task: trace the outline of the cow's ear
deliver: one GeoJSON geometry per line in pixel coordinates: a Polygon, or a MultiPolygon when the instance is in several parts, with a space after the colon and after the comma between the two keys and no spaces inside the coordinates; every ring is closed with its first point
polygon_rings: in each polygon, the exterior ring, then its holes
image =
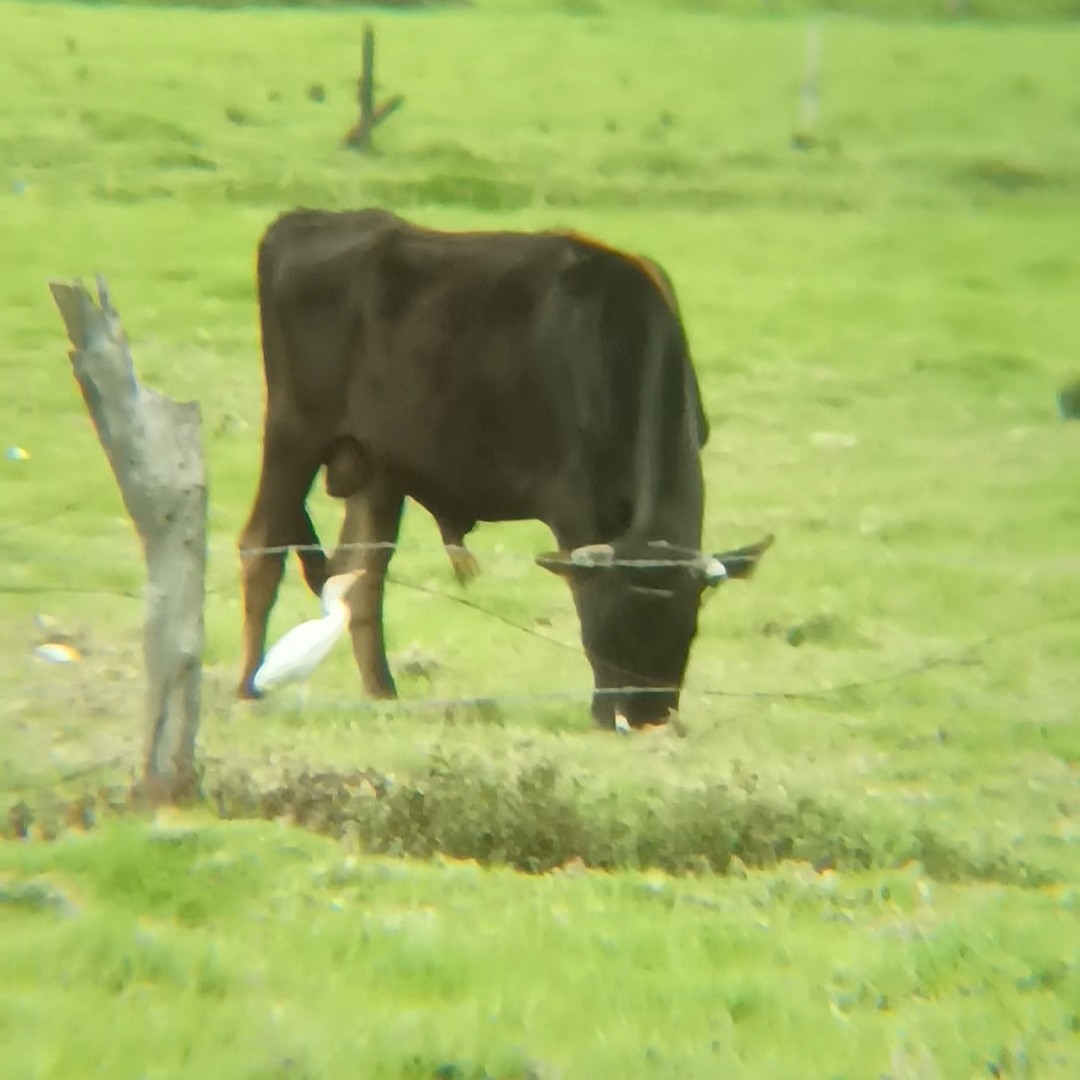
{"type": "Polygon", "coordinates": [[[571,551],[569,557],[570,561],[573,566],[585,569],[611,566],[615,560],[615,551],[613,545],[606,543],[597,543],[576,548],[571,551]]]}
{"type": "Polygon", "coordinates": [[[766,551],[771,547],[774,541],[774,534],[769,534],[758,542],[736,550],[718,553],[708,560],[705,575],[707,582],[711,585],[727,579],[745,579],[752,576],[766,551]],[[716,563],[722,568],[722,573],[716,573],[716,563]]]}
{"type": "Polygon", "coordinates": [[[536,556],[536,563],[550,572],[565,576],[575,572],[611,566],[615,560],[615,552],[612,544],[601,543],[578,547],[567,553],[562,551],[536,556]]]}
{"type": "Polygon", "coordinates": [[[567,576],[572,568],[568,554],[562,551],[558,551],[537,555],[534,560],[538,566],[554,574],[561,576],[567,576]]]}

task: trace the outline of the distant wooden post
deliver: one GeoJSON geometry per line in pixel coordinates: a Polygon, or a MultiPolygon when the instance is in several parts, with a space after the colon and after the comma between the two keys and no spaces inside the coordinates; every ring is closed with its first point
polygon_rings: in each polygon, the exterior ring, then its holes
{"type": "Polygon", "coordinates": [[[361,151],[371,150],[371,135],[375,127],[386,119],[404,103],[404,95],[396,95],[374,106],[374,65],[375,45],[374,30],[370,24],[366,24],[363,33],[361,74],[358,83],[358,102],[360,110],[359,120],[345,136],[344,146],[361,151]]]}
{"type": "Polygon", "coordinates": [[[799,113],[796,131],[793,136],[793,145],[799,149],[808,149],[816,145],[817,141],[816,131],[820,117],[820,91],[823,36],[820,21],[815,19],[807,24],[805,42],[804,65],[804,75],[800,86],[799,113]]]}
{"type": "Polygon", "coordinates": [[[1061,387],[1057,395],[1058,411],[1063,420],[1080,420],[1080,377],[1077,377],[1061,387]]]}
{"type": "Polygon", "coordinates": [[[78,279],[72,284],[49,282],[73,348],[69,354],[75,377],[142,544],[148,570],[144,651],[148,686],[146,751],[142,777],[136,784],[135,797],[144,804],[190,801],[198,792],[195,749],[200,714],[201,662],[204,643],[203,607],[205,591],[207,481],[201,445],[201,417],[197,402],[179,403],[139,383],[120,319],[111,305],[105,280],[97,277],[98,304],[78,279]]]}

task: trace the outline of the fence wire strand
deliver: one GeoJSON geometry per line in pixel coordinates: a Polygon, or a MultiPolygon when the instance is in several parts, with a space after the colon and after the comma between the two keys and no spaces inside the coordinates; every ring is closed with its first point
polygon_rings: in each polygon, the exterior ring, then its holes
{"type": "MultiPolygon", "coordinates": [[[[477,549],[461,546],[411,542],[375,541],[371,542],[347,542],[333,545],[309,544],[240,548],[232,544],[216,542],[206,546],[208,560],[227,560],[237,565],[246,557],[314,553],[330,558],[339,553],[365,553],[384,551],[407,557],[441,557],[444,551],[469,550],[482,566],[505,565],[535,568],[537,553],[527,554],[497,549],[477,549]]],[[[1035,571],[1045,575],[1080,576],[1080,558],[1066,556],[1032,560],[1032,566],[1018,566],[1016,556],[1004,552],[996,557],[973,557],[936,554],[922,554],[894,549],[883,542],[867,543],[860,557],[877,559],[895,565],[914,565],[993,572],[1007,570],[1014,576],[1035,571]]],[[[84,543],[64,552],[4,550],[3,554],[8,563],[24,564],[45,563],[100,567],[103,562],[117,563],[116,541],[99,541],[111,548],[97,556],[90,554],[91,543],[84,543]]],[[[667,547],[668,552],[680,552],[685,558],[634,559],[613,557],[602,562],[603,567],[625,567],[643,569],[687,566],[694,567],[713,557],[715,552],[667,547]]],[[[124,555],[119,561],[130,562],[142,577],[144,570],[137,541],[133,535],[130,559],[124,555]]],[[[109,591],[82,587],[56,585],[40,587],[42,591],[71,592],[109,591]]],[[[18,592],[18,585],[0,585],[0,592],[18,592]]],[[[0,529],[1,541],[12,529],[0,529]]],[[[72,537],[66,536],[63,543],[70,544],[72,537]]]]}
{"type": "MultiPolygon", "coordinates": [[[[987,634],[947,652],[937,653],[891,672],[821,687],[792,690],[739,690],[686,686],[682,690],[682,698],[726,698],[748,700],[806,700],[819,699],[914,678],[942,667],[970,664],[979,651],[1019,637],[1041,632],[1080,621],[1080,608],[996,633],[987,634]]],[[[571,689],[515,694],[483,694],[443,698],[376,700],[333,699],[305,700],[304,708],[345,711],[373,711],[463,708],[477,706],[509,706],[567,701],[589,701],[594,696],[671,693],[672,687],[628,683],[622,686],[598,689],[571,689]]],[[[387,574],[388,583],[454,603],[562,650],[578,653],[583,651],[581,644],[568,642],[505,615],[470,598],[411,581],[396,574],[387,574]]],[[[70,590],[46,588],[41,592],[68,591],[95,594],[112,594],[134,599],[142,597],[132,592],[83,588],[70,590]]],[[[230,586],[231,580],[208,587],[207,594],[219,592],[230,586]]]]}
{"type": "MultiPolygon", "coordinates": [[[[913,679],[943,667],[970,664],[981,651],[1017,637],[1080,621],[1080,609],[984,635],[950,651],[927,656],[917,662],[880,674],[819,687],[792,689],[725,689],[687,685],[680,691],[684,700],[730,699],[752,701],[813,701],[913,679]]],[[[482,694],[385,701],[356,698],[321,698],[304,700],[303,709],[340,712],[407,712],[510,708],[541,704],[589,702],[597,691],[584,687],[509,694],[482,694]]],[[[565,641],[512,618],[465,595],[434,588],[390,572],[387,583],[449,601],[562,650],[583,654],[581,643],[565,641]]],[[[25,595],[70,594],[115,595],[129,599],[142,599],[141,591],[60,585],[0,584],[0,593],[25,595]]],[[[673,688],[642,685],[632,671],[613,665],[627,677],[626,685],[600,690],[599,695],[670,693],[673,688]]],[[[299,550],[324,551],[321,545],[288,546],[247,549],[247,554],[285,554],[299,550]]],[[[400,550],[398,543],[378,542],[340,545],[336,550],[400,550]]],[[[207,583],[206,595],[214,595],[234,586],[235,572],[217,583],[207,583]]],[[[615,560],[609,565],[672,566],[671,560],[615,560]]],[[[208,551],[238,556],[236,547],[211,546],[208,551]]],[[[510,560],[534,564],[534,556],[509,555],[510,560]]],[[[685,562],[699,566],[702,554],[683,551],[694,556],[685,562]]],[[[89,770],[110,767],[108,763],[89,770]]]]}
{"type": "MultiPolygon", "coordinates": [[[[684,699],[727,698],[745,700],[812,701],[915,678],[944,666],[971,664],[980,651],[1029,635],[1080,622],[1080,608],[1062,614],[984,636],[947,653],[931,656],[917,663],[873,677],[802,690],[734,690],[687,687],[681,692],[684,699]]],[[[356,698],[303,698],[297,701],[301,710],[338,713],[398,713],[443,712],[449,720],[458,710],[476,710],[480,721],[499,722],[499,709],[558,703],[585,703],[592,700],[595,690],[582,688],[527,693],[384,700],[356,698]]],[[[10,794],[19,796],[19,802],[110,770],[138,768],[139,752],[133,749],[72,767],[59,768],[39,781],[23,780],[10,784],[10,794]]],[[[666,693],[666,688],[630,685],[599,690],[599,694],[666,693]]],[[[220,715],[242,704],[230,698],[225,703],[211,701],[209,712],[220,715]]],[[[504,622],[566,648],[576,648],[497,615],[504,622]]],[[[204,764],[236,764],[207,754],[200,757],[204,764]]],[[[217,692],[225,689],[223,681],[212,677],[207,680],[217,692]]],[[[484,614],[494,614],[477,605],[471,605],[484,614]]],[[[675,728],[682,733],[681,723],[675,728]]]]}

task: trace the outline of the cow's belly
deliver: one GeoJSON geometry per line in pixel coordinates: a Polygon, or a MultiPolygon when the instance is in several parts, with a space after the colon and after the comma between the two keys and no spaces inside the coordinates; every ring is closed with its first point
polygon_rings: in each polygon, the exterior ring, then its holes
{"type": "Polygon", "coordinates": [[[554,517],[566,518],[568,504],[587,505],[595,494],[592,439],[565,389],[534,355],[490,345],[488,349],[470,356],[441,354],[437,349],[382,354],[380,364],[369,366],[350,394],[349,428],[408,495],[442,520],[477,521],[541,520],[551,525],[554,517]]]}
{"type": "Polygon", "coordinates": [[[552,486],[548,479],[528,471],[508,476],[505,471],[469,467],[464,461],[460,470],[446,468],[445,463],[436,468],[423,468],[405,460],[388,463],[406,495],[422,505],[440,520],[461,522],[465,527],[479,521],[492,522],[538,519],[546,521],[545,498],[552,486]]]}

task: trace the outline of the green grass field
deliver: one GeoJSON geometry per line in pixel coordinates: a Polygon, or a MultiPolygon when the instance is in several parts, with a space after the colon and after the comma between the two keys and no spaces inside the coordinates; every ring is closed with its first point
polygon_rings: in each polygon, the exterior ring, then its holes
{"type": "MultiPolygon", "coordinates": [[[[25,447],[29,460],[0,459],[0,809],[29,805],[37,837],[61,830],[60,798],[98,795],[99,828],[50,843],[0,842],[0,1077],[486,1077],[1074,1077],[1080,1073],[1080,789],[1080,423],[1060,419],[1054,393],[1080,370],[1080,30],[1068,25],[824,20],[822,117],[812,150],[793,149],[806,22],[591,4],[496,6],[418,14],[96,7],[0,2],[0,328],[0,448],[25,447]],[[256,239],[275,214],[294,205],[384,205],[439,227],[573,227],[659,259],[675,280],[714,433],[706,450],[707,541],[718,550],[775,531],[778,540],[752,584],[727,586],[704,609],[683,703],[686,732],[619,739],[590,730],[588,672],[568,591],[531,561],[551,540],[539,525],[482,526],[470,541],[484,572],[465,594],[455,584],[432,522],[411,506],[388,594],[388,632],[403,702],[369,707],[344,644],[315,676],[303,716],[292,697],[234,705],[240,622],[235,541],[255,486],[263,398],[252,275],[256,239]],[[106,274],[145,382],[201,404],[211,489],[203,754],[216,814],[300,821],[332,838],[271,824],[214,821],[209,810],[155,827],[108,811],[110,794],[139,760],[142,555],[72,377],[47,279],[106,274]],[[376,134],[379,155],[362,159],[337,147],[354,118],[361,26],[377,23],[379,93],[405,93],[406,107],[376,134]],[[37,660],[35,616],[47,616],[79,641],[85,658],[66,667],[37,660]],[[521,875],[507,866],[546,872],[579,855],[595,872],[521,875]]],[[[315,613],[291,565],[271,634],[315,613]]],[[[334,541],[339,513],[318,486],[311,502],[324,542],[334,541]]]]}

